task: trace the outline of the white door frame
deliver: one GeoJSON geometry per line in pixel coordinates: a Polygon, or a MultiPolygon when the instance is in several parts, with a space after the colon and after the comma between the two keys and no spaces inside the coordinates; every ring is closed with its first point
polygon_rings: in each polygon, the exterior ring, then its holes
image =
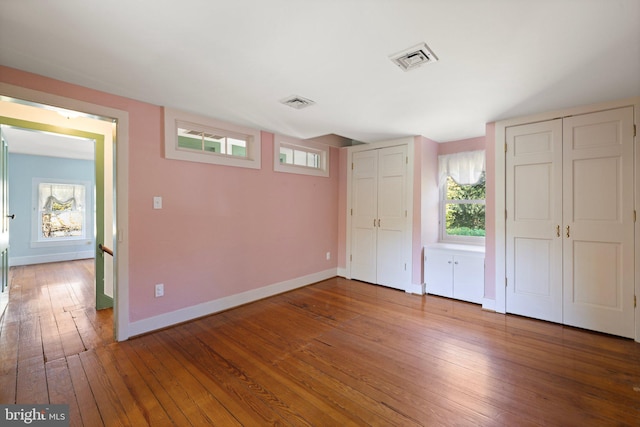
{"type": "MultiPolygon", "coordinates": [[[[543,121],[575,115],[607,110],[630,106],[634,106],[634,120],[636,127],[640,127],[640,96],[626,99],[588,105],[499,121],[495,125],[495,218],[495,296],[495,311],[499,313],[506,313],[506,290],[505,285],[506,273],[506,223],[505,219],[506,199],[505,165],[506,159],[504,147],[505,143],[506,127],[543,121]]],[[[639,136],[637,132],[634,139],[635,173],[634,205],[637,213],[640,200],[640,149],[636,147],[639,136]]],[[[635,230],[635,296],[640,298],[640,224],[636,223],[635,230]]],[[[635,310],[635,341],[640,342],[640,305],[636,305],[635,310]]]]}
{"type": "Polygon", "coordinates": [[[352,184],[351,167],[353,153],[357,152],[401,145],[407,145],[407,154],[408,158],[407,173],[407,188],[406,203],[408,215],[408,227],[405,245],[408,255],[407,271],[409,271],[408,278],[408,282],[404,285],[404,290],[411,293],[422,294],[422,286],[412,286],[413,266],[413,214],[414,170],[414,137],[406,137],[397,139],[368,144],[355,145],[347,148],[347,164],[346,203],[346,222],[345,277],[351,280],[351,264],[350,260],[351,248],[351,223],[352,193],[351,188],[352,184]]]}
{"type": "MultiPolygon", "coordinates": [[[[114,119],[117,124],[115,140],[115,155],[113,159],[116,165],[114,174],[116,198],[117,248],[114,260],[115,295],[114,314],[114,332],[116,341],[123,341],[129,338],[129,303],[128,262],[129,258],[128,245],[128,157],[129,135],[129,112],[74,99],[51,94],[0,82],[0,95],[46,105],[52,105],[66,109],[78,111],[97,116],[114,119]]],[[[109,167],[105,165],[105,171],[109,167]]]]}

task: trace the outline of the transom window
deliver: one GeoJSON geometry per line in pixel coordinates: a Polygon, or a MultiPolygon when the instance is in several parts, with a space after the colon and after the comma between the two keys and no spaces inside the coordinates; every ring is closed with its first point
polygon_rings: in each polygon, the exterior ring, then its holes
{"type": "Polygon", "coordinates": [[[190,129],[188,125],[178,122],[178,148],[213,153],[238,157],[247,158],[248,137],[245,135],[234,135],[230,132],[221,130],[217,130],[217,132],[210,132],[199,130],[190,129]]]}
{"type": "Polygon", "coordinates": [[[241,167],[259,169],[261,165],[260,132],[256,130],[220,121],[210,118],[165,108],[165,157],[171,159],[241,167]]]}
{"type": "Polygon", "coordinates": [[[316,169],[320,168],[320,161],[321,155],[317,150],[288,144],[281,144],[280,147],[279,159],[281,164],[293,165],[307,167],[316,169]]]}
{"type": "Polygon", "coordinates": [[[328,176],[328,166],[329,148],[324,145],[277,135],[274,144],[274,171],[321,176],[328,176]]]}

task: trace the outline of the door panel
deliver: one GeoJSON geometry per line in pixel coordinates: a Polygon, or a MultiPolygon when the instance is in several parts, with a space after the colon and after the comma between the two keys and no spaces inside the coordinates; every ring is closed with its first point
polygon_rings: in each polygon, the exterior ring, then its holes
{"type": "Polygon", "coordinates": [[[9,245],[8,190],[8,155],[7,144],[2,135],[2,127],[0,124],[0,216],[0,308],[0,318],[3,314],[8,303],[9,285],[9,266],[8,261],[9,245]]]}
{"type": "Polygon", "coordinates": [[[409,283],[405,250],[406,244],[405,238],[407,227],[406,202],[406,183],[407,177],[406,146],[397,146],[378,150],[379,160],[378,183],[378,209],[377,278],[377,283],[404,290],[405,285],[409,283]]]}
{"type": "Polygon", "coordinates": [[[377,183],[377,168],[378,160],[376,151],[364,151],[353,154],[352,187],[352,232],[351,277],[360,280],[376,284],[376,228],[378,196],[377,183]]]}
{"type": "Polygon", "coordinates": [[[574,196],[564,198],[565,241],[563,254],[564,270],[564,323],[585,328],[627,337],[634,337],[634,309],[633,305],[634,279],[633,131],[633,107],[576,116],[564,119],[564,191],[574,196]]]}
{"type": "Polygon", "coordinates": [[[515,126],[507,129],[506,190],[507,211],[506,232],[506,275],[507,281],[506,312],[557,322],[562,322],[562,239],[559,235],[562,217],[562,119],[547,122],[515,126]]]}

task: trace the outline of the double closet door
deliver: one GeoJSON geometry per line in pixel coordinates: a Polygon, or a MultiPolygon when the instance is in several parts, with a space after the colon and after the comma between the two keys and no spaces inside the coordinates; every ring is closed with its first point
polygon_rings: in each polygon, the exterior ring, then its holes
{"type": "Polygon", "coordinates": [[[627,337],[634,337],[634,184],[633,107],[628,107],[506,128],[506,311],[512,313],[627,337]]]}
{"type": "Polygon", "coordinates": [[[410,274],[407,267],[407,234],[409,229],[407,214],[407,145],[356,152],[352,156],[351,251],[351,278],[371,283],[379,284],[403,290],[409,282],[410,274]]]}

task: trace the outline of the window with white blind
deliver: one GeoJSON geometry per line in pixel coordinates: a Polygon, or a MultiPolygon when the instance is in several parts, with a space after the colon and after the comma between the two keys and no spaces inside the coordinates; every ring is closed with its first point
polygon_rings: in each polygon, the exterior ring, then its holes
{"type": "Polygon", "coordinates": [[[89,183],[81,182],[64,182],[42,179],[35,179],[33,184],[34,198],[34,228],[33,239],[34,243],[75,241],[85,239],[89,239],[93,230],[87,230],[87,197],[89,189],[89,183]]]}
{"type": "Polygon", "coordinates": [[[485,204],[486,194],[485,171],[485,150],[480,150],[439,156],[439,178],[441,199],[440,204],[440,241],[479,244],[484,244],[485,236],[485,204]]]}

